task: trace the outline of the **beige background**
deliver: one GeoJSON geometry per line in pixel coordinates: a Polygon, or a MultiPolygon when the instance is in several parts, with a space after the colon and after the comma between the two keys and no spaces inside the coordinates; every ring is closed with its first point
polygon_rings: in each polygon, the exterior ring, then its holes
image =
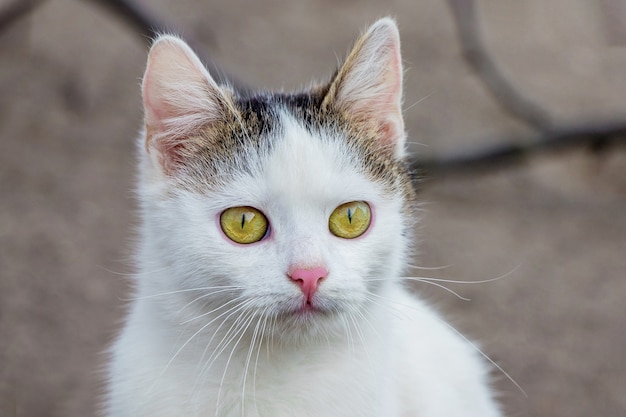
{"type": "MultiPolygon", "coordinates": [[[[95,416],[105,348],[114,336],[124,312],[124,298],[129,297],[127,273],[132,272],[133,209],[134,138],[141,121],[139,85],[146,54],[146,42],[123,23],[89,1],[52,0],[0,35],[0,416],[95,416]]],[[[537,159],[526,165],[481,174],[430,180],[423,183],[424,218],[417,234],[421,253],[413,263],[430,267],[449,265],[446,269],[413,273],[458,280],[477,280],[511,274],[494,283],[450,286],[472,300],[467,302],[422,283],[415,287],[444,310],[458,329],[481,342],[483,349],[526,390],[527,398],[498,371],[494,372],[505,409],[510,416],[626,416],[626,152],[623,147],[595,156],[581,150],[537,159]]],[[[142,0],[157,13],[195,37],[226,70],[255,86],[290,89],[327,77],[361,29],[381,15],[396,15],[402,35],[406,75],[406,117],[414,152],[428,155],[457,151],[496,142],[516,133],[530,133],[524,125],[507,117],[462,62],[447,4],[439,0],[400,0],[385,2],[346,0],[229,2],[142,0]]],[[[499,64],[523,92],[544,105],[559,123],[626,119],[626,42],[624,6],[620,0],[484,0],[480,2],[484,35],[499,64]]]]}

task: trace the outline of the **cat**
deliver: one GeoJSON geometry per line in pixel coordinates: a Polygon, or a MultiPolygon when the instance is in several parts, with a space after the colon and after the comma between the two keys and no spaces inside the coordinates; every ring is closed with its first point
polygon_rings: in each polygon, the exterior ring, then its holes
{"type": "Polygon", "coordinates": [[[398,29],[393,18],[382,18],[364,32],[330,82],[293,94],[265,92],[243,97],[227,85],[217,84],[185,41],[170,35],[159,36],[151,47],[142,85],[145,125],[139,141],[139,172],[138,191],[141,221],[135,292],[123,330],[112,348],[105,411],[107,417],[191,417],[195,416],[316,417],[488,417],[502,415],[489,386],[489,369],[474,346],[458,334],[429,307],[403,287],[402,277],[416,220],[416,198],[408,168],[402,108],[402,67],[398,29]]]}

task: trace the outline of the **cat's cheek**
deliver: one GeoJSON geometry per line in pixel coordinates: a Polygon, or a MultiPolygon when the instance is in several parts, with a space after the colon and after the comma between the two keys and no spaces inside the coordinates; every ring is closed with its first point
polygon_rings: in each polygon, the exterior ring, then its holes
{"type": "Polygon", "coordinates": [[[222,239],[232,245],[238,248],[254,247],[274,240],[274,235],[273,228],[270,222],[268,225],[268,230],[263,238],[256,242],[245,244],[239,243],[234,241],[227,236],[222,229],[220,220],[221,212],[216,214],[215,219],[215,226],[218,232],[222,239]]]}

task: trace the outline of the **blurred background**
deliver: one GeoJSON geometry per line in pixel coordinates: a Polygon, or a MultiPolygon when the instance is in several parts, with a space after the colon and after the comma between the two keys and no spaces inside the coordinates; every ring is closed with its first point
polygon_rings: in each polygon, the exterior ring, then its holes
{"type": "MultiPolygon", "coordinates": [[[[99,0],[45,0],[17,20],[0,23],[0,417],[96,416],[107,349],[123,318],[132,267],[133,230],[137,223],[134,198],[134,141],[143,119],[139,87],[149,40],[99,0]]],[[[626,147],[601,145],[614,136],[602,137],[591,146],[576,147],[487,170],[457,170],[453,175],[437,171],[421,182],[422,222],[416,233],[419,251],[412,264],[444,269],[408,271],[413,275],[469,281],[507,276],[491,283],[448,285],[471,302],[424,283],[415,289],[441,308],[456,328],[473,339],[528,393],[527,397],[499,371],[493,371],[498,392],[508,416],[625,416],[626,408],[626,147]]],[[[516,115],[494,95],[464,57],[459,29],[472,2],[429,0],[359,1],[355,0],[263,1],[135,0],[138,5],[194,40],[198,49],[216,61],[226,72],[254,87],[289,90],[327,79],[360,31],[381,15],[396,16],[402,37],[405,68],[405,114],[413,155],[423,158],[463,154],[507,142],[528,143],[541,137],[547,125],[516,115]],[[452,11],[453,3],[461,7],[458,21],[452,11]]],[[[478,30],[499,70],[523,96],[538,106],[550,126],[603,126],[626,121],[626,6],[623,0],[482,0],[477,2],[478,30]]],[[[3,0],[0,15],[16,2],[3,0]]]]}

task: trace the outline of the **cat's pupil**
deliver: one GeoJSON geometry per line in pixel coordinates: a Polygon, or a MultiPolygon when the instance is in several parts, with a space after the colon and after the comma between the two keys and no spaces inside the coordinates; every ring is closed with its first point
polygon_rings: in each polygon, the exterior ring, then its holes
{"type": "Polygon", "coordinates": [[[347,214],[349,221],[350,225],[352,220],[352,215],[350,207],[349,209],[348,207],[347,214]]]}
{"type": "Polygon", "coordinates": [[[241,227],[243,229],[245,224],[246,216],[245,218],[245,214],[246,213],[242,214],[241,227]]]}

